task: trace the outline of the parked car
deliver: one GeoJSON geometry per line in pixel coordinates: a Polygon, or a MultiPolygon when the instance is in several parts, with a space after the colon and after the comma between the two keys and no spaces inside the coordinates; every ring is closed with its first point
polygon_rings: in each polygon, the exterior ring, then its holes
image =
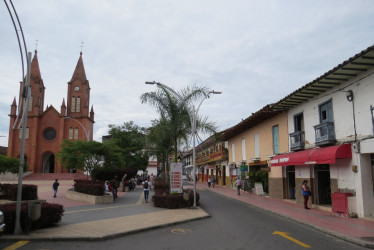
{"type": "Polygon", "coordinates": [[[4,214],[0,211],[0,234],[2,234],[5,230],[4,218],[4,214]]]}

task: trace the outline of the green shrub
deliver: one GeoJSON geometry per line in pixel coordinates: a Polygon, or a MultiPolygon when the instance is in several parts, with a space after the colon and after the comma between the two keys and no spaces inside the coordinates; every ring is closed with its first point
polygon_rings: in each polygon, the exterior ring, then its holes
{"type": "MultiPolygon", "coordinates": [[[[18,184],[0,184],[0,198],[3,199],[15,201],[17,200],[17,198],[18,184]]],[[[22,195],[21,199],[24,200],[34,200],[38,199],[37,192],[37,186],[35,185],[23,184],[22,187],[22,195]]]]}
{"type": "MultiPolygon", "coordinates": [[[[41,217],[36,221],[31,223],[30,230],[44,228],[54,225],[60,222],[64,211],[63,206],[58,204],[42,203],[41,206],[41,217]]],[[[11,204],[6,204],[0,205],[0,209],[4,214],[4,221],[6,228],[4,234],[12,234],[15,228],[16,212],[16,202],[11,204]]],[[[26,226],[28,223],[28,210],[27,203],[23,202],[21,205],[20,223],[23,231],[26,231],[26,226]]]]}

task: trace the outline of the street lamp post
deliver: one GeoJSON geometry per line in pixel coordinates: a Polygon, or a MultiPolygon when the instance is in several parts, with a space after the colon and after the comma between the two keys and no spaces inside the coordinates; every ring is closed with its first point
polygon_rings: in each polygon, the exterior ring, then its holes
{"type": "Polygon", "coordinates": [[[64,119],[71,119],[78,123],[83,129],[85,132],[86,137],[86,141],[89,141],[89,134],[88,132],[81,122],[72,117],[64,117],[64,119]]]}
{"type": "Polygon", "coordinates": [[[196,208],[196,154],[195,145],[196,127],[196,123],[197,115],[201,105],[205,99],[209,98],[210,93],[211,94],[220,94],[223,92],[213,91],[209,91],[200,102],[196,110],[195,105],[191,104],[192,108],[191,110],[187,105],[187,102],[184,102],[183,98],[176,92],[171,88],[165,85],[158,82],[152,81],[154,82],[146,82],[144,83],[154,85],[155,83],[158,87],[162,87],[168,90],[173,93],[178,100],[183,103],[189,115],[191,124],[191,132],[193,140],[193,171],[194,191],[194,195],[193,208],[196,208]]]}

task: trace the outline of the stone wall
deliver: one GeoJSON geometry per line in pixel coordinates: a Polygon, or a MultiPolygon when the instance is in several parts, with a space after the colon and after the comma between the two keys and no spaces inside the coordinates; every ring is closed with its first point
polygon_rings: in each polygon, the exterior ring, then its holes
{"type": "Polygon", "coordinates": [[[110,194],[106,194],[102,196],[96,196],[82,193],[70,190],[67,190],[66,193],[66,198],[68,199],[82,201],[87,202],[93,204],[109,204],[113,203],[113,196],[110,194]]]}
{"type": "Polygon", "coordinates": [[[269,178],[269,196],[273,198],[284,199],[284,182],[283,178],[269,178]]]}

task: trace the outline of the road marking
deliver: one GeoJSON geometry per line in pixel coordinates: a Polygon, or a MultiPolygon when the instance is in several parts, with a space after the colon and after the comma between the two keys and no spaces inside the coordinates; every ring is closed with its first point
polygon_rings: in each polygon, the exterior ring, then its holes
{"type": "Polygon", "coordinates": [[[30,241],[19,241],[15,243],[14,244],[3,249],[4,250],[14,250],[19,248],[23,246],[29,242],[30,241]]]}
{"type": "Polygon", "coordinates": [[[276,231],[271,234],[275,235],[279,235],[295,243],[304,247],[305,248],[310,248],[312,247],[304,243],[299,241],[292,237],[287,235],[288,234],[290,233],[276,231]]]}
{"type": "Polygon", "coordinates": [[[70,211],[64,212],[64,214],[66,214],[80,212],[92,211],[99,210],[103,210],[115,208],[126,207],[137,206],[140,204],[130,204],[130,205],[114,206],[110,207],[98,208],[85,209],[70,211]]]}
{"type": "Polygon", "coordinates": [[[143,191],[136,204],[137,205],[141,205],[144,199],[144,193],[143,191]]]}
{"type": "Polygon", "coordinates": [[[170,231],[174,234],[185,234],[193,232],[189,229],[177,228],[173,229],[170,231]]]}

